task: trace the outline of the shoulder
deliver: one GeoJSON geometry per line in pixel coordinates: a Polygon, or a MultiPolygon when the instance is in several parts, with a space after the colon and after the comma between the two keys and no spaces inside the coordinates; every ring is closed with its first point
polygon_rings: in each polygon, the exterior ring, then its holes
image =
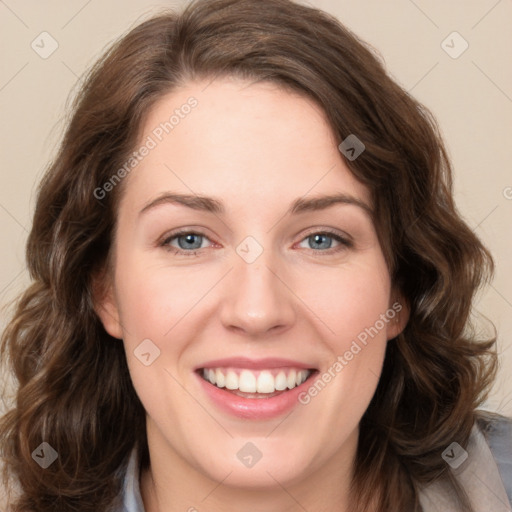
{"type": "Polygon", "coordinates": [[[476,424],[489,442],[493,442],[499,439],[511,439],[512,433],[512,418],[491,412],[485,411],[478,411],[477,416],[476,424]]]}
{"type": "MultiPolygon", "coordinates": [[[[462,447],[456,443],[448,445],[442,455],[446,463],[450,466],[449,470],[467,494],[475,512],[512,512],[512,419],[493,413],[482,411],[477,411],[476,420],[466,447],[462,447]]],[[[424,512],[459,512],[452,485],[446,477],[420,489],[420,501],[424,512]]]]}
{"type": "Polygon", "coordinates": [[[476,424],[478,428],[482,433],[491,452],[494,460],[497,466],[510,503],[512,503],[512,418],[505,417],[494,413],[480,412],[476,424]]]}

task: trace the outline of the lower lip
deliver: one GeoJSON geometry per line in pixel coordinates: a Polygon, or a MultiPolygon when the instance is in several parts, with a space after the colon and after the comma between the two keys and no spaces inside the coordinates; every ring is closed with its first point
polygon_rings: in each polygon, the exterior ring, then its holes
{"type": "Polygon", "coordinates": [[[213,403],[222,410],[230,414],[244,419],[259,420],[265,420],[277,417],[291,411],[294,407],[299,405],[298,396],[301,392],[309,386],[311,377],[300,385],[288,391],[284,391],[278,395],[268,398],[255,398],[251,399],[242,397],[220,388],[208,382],[198,374],[196,374],[200,382],[203,389],[213,403]]]}

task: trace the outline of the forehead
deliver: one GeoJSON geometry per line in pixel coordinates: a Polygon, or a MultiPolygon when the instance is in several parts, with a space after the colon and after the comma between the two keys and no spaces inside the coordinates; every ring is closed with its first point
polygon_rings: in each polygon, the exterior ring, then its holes
{"type": "Polygon", "coordinates": [[[370,205],[369,191],[353,175],[347,167],[338,149],[339,144],[321,108],[310,98],[290,91],[270,82],[253,83],[233,78],[224,78],[209,82],[192,82],[164,96],[153,106],[144,123],[139,144],[151,146],[129,177],[126,195],[133,200],[143,196],[147,199],[165,191],[204,194],[228,198],[240,207],[247,206],[247,198],[263,207],[272,204],[287,203],[306,194],[351,193],[370,205]]]}

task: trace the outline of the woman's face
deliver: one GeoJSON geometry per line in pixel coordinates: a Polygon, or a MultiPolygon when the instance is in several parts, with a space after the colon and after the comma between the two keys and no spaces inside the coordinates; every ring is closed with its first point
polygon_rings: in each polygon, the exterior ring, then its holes
{"type": "Polygon", "coordinates": [[[320,471],[350,471],[357,442],[358,424],[375,391],[381,371],[387,340],[397,335],[406,319],[394,291],[370,213],[372,207],[369,191],[349,172],[322,111],[311,101],[271,84],[222,79],[209,83],[191,83],[159,101],[149,115],[141,139],[136,164],[127,177],[119,208],[111,288],[97,309],[109,334],[123,339],[132,380],[146,412],[151,462],[236,486],[262,487],[297,483],[320,471]]]}

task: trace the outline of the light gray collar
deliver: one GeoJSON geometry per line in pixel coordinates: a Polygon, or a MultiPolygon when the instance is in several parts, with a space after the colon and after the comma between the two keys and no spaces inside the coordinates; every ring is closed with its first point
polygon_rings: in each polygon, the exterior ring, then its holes
{"type": "MultiPolygon", "coordinates": [[[[456,469],[450,468],[465,490],[476,512],[508,512],[512,511],[497,465],[485,437],[478,427],[474,425],[468,445],[466,449],[467,459],[456,469]]],[[[445,479],[424,487],[420,494],[420,502],[425,512],[459,512],[455,499],[453,490],[445,479]]],[[[454,460],[457,456],[457,446],[454,450],[448,450],[447,455],[451,455],[454,460]]],[[[448,456],[445,460],[449,461],[448,456]]]]}

